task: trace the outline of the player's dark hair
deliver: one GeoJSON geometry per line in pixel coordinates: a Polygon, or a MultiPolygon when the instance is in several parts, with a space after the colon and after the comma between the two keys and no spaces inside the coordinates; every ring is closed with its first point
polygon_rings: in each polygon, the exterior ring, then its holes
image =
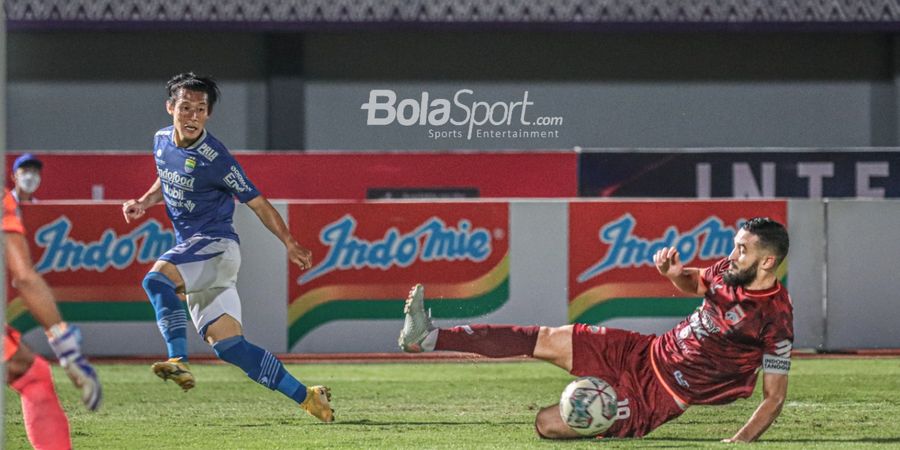
{"type": "Polygon", "coordinates": [[[207,96],[207,108],[210,115],[212,114],[213,108],[219,97],[219,89],[214,79],[208,76],[198,76],[192,72],[187,72],[173,76],[166,84],[168,96],[168,101],[174,104],[180,90],[185,89],[198,92],[204,92],[207,96]]]}
{"type": "Polygon", "coordinates": [[[742,225],[743,229],[759,237],[759,245],[774,251],[777,259],[776,265],[781,263],[787,255],[789,250],[789,237],[787,231],[784,226],[780,223],[767,217],[756,217],[749,220],[742,225]]]}

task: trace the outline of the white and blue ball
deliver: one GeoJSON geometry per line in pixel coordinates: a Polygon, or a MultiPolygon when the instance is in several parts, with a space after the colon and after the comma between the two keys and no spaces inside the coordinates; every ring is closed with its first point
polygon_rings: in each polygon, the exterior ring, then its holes
{"type": "Polygon", "coordinates": [[[614,422],[617,416],[617,395],[612,386],[604,380],[594,377],[581,377],[571,382],[562,393],[560,401],[560,413],[563,420],[568,426],[581,435],[590,436],[597,435],[607,430],[614,422]]]}

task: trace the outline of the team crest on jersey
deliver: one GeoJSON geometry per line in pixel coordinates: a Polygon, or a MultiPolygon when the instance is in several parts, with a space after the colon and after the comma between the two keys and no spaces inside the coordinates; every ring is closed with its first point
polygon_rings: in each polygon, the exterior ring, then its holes
{"type": "Polygon", "coordinates": [[[732,308],[725,313],[725,318],[728,323],[732,325],[735,325],[742,320],[746,316],[740,305],[736,305],[736,306],[732,308]]]}
{"type": "Polygon", "coordinates": [[[196,160],[193,158],[186,158],[184,168],[185,172],[190,173],[195,169],[196,165],[196,160]]]}

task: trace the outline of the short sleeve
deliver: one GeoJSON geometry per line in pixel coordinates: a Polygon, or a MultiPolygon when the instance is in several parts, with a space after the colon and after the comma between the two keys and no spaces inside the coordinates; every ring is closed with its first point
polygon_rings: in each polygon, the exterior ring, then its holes
{"type": "Polygon", "coordinates": [[[3,209],[2,226],[3,232],[7,232],[23,234],[25,233],[24,226],[17,212],[17,204],[15,200],[8,189],[5,189],[3,203],[3,209]]]}
{"type": "Polygon", "coordinates": [[[772,319],[766,323],[762,331],[761,338],[763,345],[763,353],[762,370],[767,373],[785,374],[789,372],[791,364],[791,354],[794,336],[793,329],[793,317],[789,298],[778,298],[770,301],[779,302],[779,307],[772,314],[772,319]]]}
{"type": "Polygon", "coordinates": [[[701,279],[708,288],[712,283],[716,276],[727,270],[730,264],[729,260],[726,258],[722,258],[713,265],[708,267],[701,272],[701,279]]]}
{"type": "Polygon", "coordinates": [[[226,154],[217,162],[217,170],[221,185],[238,199],[241,203],[245,203],[259,196],[260,193],[252,182],[248,178],[240,165],[230,154],[226,154]]]}

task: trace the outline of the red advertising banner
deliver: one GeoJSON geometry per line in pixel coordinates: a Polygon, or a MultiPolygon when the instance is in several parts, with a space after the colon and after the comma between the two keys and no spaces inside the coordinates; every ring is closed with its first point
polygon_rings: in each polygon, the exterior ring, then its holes
{"type": "MultiPolygon", "coordinates": [[[[53,202],[21,205],[21,210],[35,268],[45,279],[54,291],[63,314],[69,321],[94,321],[155,320],[154,314],[141,286],[141,280],[159,256],[174,245],[175,239],[174,233],[162,207],[151,208],[146,216],[136,222],[127,223],[123,220],[120,203],[72,204],[53,202]]],[[[19,329],[25,331],[36,325],[26,310],[18,292],[8,284],[7,299],[7,320],[19,329]]]]}
{"type": "MultiPolygon", "coordinates": [[[[254,183],[266,197],[274,199],[310,199],[429,198],[475,196],[484,198],[573,197],[578,195],[578,155],[573,152],[399,152],[395,153],[333,152],[235,152],[236,158],[254,183]]],[[[36,194],[37,198],[45,200],[94,199],[126,199],[140,197],[157,177],[152,153],[148,152],[101,153],[97,152],[59,153],[36,153],[44,164],[42,182],[36,194]]],[[[18,154],[8,154],[6,164],[8,171],[18,154]]]]}
{"type": "Polygon", "coordinates": [[[509,203],[492,202],[394,203],[381,202],[349,203],[291,204],[288,211],[291,233],[314,253],[314,266],[303,273],[292,264],[289,271],[288,348],[292,347],[305,335],[321,324],[340,319],[402,319],[403,302],[410,288],[418,282],[426,285],[426,305],[436,318],[459,318],[480,316],[498,308],[509,299],[509,203]]]}
{"type": "MultiPolygon", "coordinates": [[[[653,255],[663,247],[677,247],[684,265],[694,267],[705,267],[728,255],[733,247],[733,238],[742,223],[753,217],[767,216],[787,225],[787,201],[634,201],[630,202],[572,202],[569,207],[569,322],[597,323],[616,318],[685,316],[699,304],[699,299],[682,294],[665,278],[658,273],[653,262],[653,255]]],[[[786,264],[781,265],[779,277],[783,277],[786,264]]]]}

